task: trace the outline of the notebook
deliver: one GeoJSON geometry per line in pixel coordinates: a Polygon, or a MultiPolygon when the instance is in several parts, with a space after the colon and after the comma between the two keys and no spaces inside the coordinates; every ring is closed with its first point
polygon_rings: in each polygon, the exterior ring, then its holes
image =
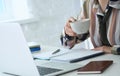
{"type": "Polygon", "coordinates": [[[92,61],[90,62],[86,65],[78,70],[78,74],[84,74],[97,73],[103,73],[111,64],[112,66],[113,61],[111,60],[105,60],[103,61],[92,61]]]}
{"type": "Polygon", "coordinates": [[[37,60],[37,64],[36,62],[35,64],[36,60],[33,60],[33,58],[31,54],[31,52],[28,46],[23,33],[21,28],[19,24],[15,23],[0,23],[0,73],[2,73],[2,76],[53,76],[63,74],[77,69],[81,67],[80,66],[82,67],[82,65],[78,64],[59,63],[50,61],[47,62],[42,64],[39,64],[39,60],[37,60]]]}
{"type": "Polygon", "coordinates": [[[34,55],[35,58],[44,59],[49,59],[51,61],[55,61],[64,62],[73,63],[77,62],[91,58],[102,55],[105,53],[102,51],[95,51],[88,49],[80,48],[82,49],[70,49],[72,50],[68,49],[63,49],[63,48],[59,50],[61,51],[56,54],[54,55],[53,53],[53,57],[51,53],[53,52],[49,51],[51,52],[47,52],[40,54],[34,55]]]}
{"type": "Polygon", "coordinates": [[[88,49],[74,49],[76,50],[72,50],[71,52],[58,56],[52,58],[51,60],[54,61],[60,61],[72,63],[84,60],[98,56],[105,54],[102,52],[104,51],[95,51],[88,49]]]}

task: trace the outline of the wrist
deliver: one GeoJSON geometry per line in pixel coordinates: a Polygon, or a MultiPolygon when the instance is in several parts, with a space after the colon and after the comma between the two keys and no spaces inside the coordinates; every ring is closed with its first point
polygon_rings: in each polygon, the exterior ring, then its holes
{"type": "Polygon", "coordinates": [[[114,45],[111,49],[111,53],[116,55],[120,55],[120,46],[118,45],[114,45]]]}

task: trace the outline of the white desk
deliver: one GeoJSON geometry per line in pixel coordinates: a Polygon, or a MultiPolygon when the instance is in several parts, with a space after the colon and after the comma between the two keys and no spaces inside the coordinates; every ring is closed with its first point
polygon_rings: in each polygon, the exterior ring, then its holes
{"type": "MultiPolygon", "coordinates": [[[[114,61],[112,65],[113,66],[111,66],[101,74],[83,74],[79,75],[81,74],[78,75],[77,72],[78,71],[74,71],[60,76],[63,76],[120,76],[120,56],[118,55],[107,54],[93,58],[88,59],[83,61],[77,62],[79,64],[84,65],[93,60],[113,60],[114,61]]],[[[48,49],[46,50],[53,49],[57,49],[55,47],[51,47],[45,46],[47,47],[43,47],[42,50],[48,49]]],[[[47,61],[40,60],[40,63],[43,63],[47,61]]],[[[42,52],[42,51],[41,50],[41,52],[42,52]]]]}
{"type": "Polygon", "coordinates": [[[81,74],[78,75],[77,72],[78,71],[76,71],[69,73],[68,73],[62,76],[118,76],[120,75],[120,56],[110,55],[112,54],[108,54],[106,55],[105,55],[94,58],[93,58],[83,61],[78,62],[81,64],[86,64],[90,61],[95,60],[112,60],[115,62],[111,65],[113,66],[111,66],[101,74],[83,74],[79,75],[81,74]]]}

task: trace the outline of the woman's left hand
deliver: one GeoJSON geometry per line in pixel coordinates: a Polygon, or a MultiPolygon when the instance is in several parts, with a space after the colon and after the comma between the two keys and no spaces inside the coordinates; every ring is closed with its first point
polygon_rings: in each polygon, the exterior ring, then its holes
{"type": "Polygon", "coordinates": [[[97,47],[91,50],[95,50],[96,51],[101,50],[106,53],[110,54],[111,52],[112,47],[106,46],[99,46],[101,47],[97,47]]]}

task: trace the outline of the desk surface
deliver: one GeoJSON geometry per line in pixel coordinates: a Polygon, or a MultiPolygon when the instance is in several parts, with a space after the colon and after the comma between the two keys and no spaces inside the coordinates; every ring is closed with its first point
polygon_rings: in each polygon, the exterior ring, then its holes
{"type": "MultiPolygon", "coordinates": [[[[78,75],[77,72],[78,71],[74,71],[60,76],[63,76],[119,76],[120,72],[120,56],[119,55],[105,54],[106,55],[102,55],[94,58],[92,58],[82,61],[76,63],[83,65],[84,65],[91,61],[96,60],[113,60],[113,64],[106,70],[101,74],[80,74],[78,75]]],[[[47,49],[47,50],[50,49],[57,49],[53,47],[45,47],[43,48],[44,50],[47,49]]],[[[47,61],[40,60],[40,63],[43,63],[47,61]]]]}
{"type": "Polygon", "coordinates": [[[106,70],[101,74],[83,74],[79,75],[81,74],[78,75],[77,72],[78,71],[76,71],[69,73],[68,73],[62,76],[118,76],[119,76],[120,72],[119,68],[120,70],[120,56],[116,55],[118,56],[115,55],[108,54],[104,55],[94,58],[93,58],[83,61],[78,62],[81,64],[86,64],[91,61],[94,60],[113,60],[114,61],[112,65],[106,70]]]}

